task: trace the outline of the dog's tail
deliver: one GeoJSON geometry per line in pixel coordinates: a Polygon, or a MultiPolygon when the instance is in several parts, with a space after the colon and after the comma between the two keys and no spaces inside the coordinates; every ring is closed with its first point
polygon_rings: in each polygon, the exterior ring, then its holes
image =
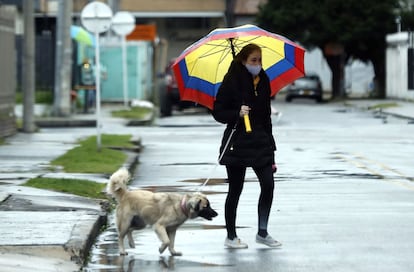
{"type": "Polygon", "coordinates": [[[115,196],[118,200],[121,196],[127,189],[127,184],[130,179],[130,175],[129,171],[125,168],[124,167],[119,169],[111,175],[106,189],[108,194],[115,196]]]}

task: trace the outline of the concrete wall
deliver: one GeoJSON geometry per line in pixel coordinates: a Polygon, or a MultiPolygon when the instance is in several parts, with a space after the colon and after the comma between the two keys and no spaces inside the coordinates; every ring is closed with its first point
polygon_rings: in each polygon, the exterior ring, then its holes
{"type": "Polygon", "coordinates": [[[14,27],[15,13],[15,8],[11,6],[0,6],[0,63],[1,67],[0,80],[1,83],[0,88],[0,138],[14,134],[16,131],[16,122],[14,112],[16,81],[16,63],[15,40],[14,27]]]}
{"type": "Polygon", "coordinates": [[[174,11],[183,12],[183,11],[188,12],[192,11],[196,12],[217,11],[225,11],[225,1],[223,0],[164,0],[122,0],[120,3],[120,10],[127,10],[131,12],[146,12],[150,11],[159,12],[170,12],[174,11]]]}
{"type": "Polygon", "coordinates": [[[408,48],[413,48],[413,33],[401,32],[392,34],[387,35],[386,39],[387,43],[386,58],[386,94],[387,98],[396,98],[401,99],[414,100],[414,89],[408,89],[408,48]]]}
{"type": "MultiPolygon", "coordinates": [[[[118,0],[118,9],[133,12],[200,12],[223,11],[225,10],[225,0],[149,0],[118,0]]],[[[56,13],[58,5],[57,0],[40,0],[39,8],[41,12],[50,13],[56,13]]],[[[74,12],[81,12],[84,6],[88,4],[91,0],[72,0],[73,2],[74,12]]],[[[98,0],[109,5],[114,1],[108,0],[98,0]]]]}

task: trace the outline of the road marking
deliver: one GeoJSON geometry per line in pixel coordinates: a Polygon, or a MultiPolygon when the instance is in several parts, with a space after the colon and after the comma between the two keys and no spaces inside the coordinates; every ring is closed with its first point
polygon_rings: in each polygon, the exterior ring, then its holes
{"type": "Polygon", "coordinates": [[[414,181],[414,179],[411,177],[409,177],[401,172],[392,168],[391,168],[384,164],[380,162],[375,161],[367,158],[359,154],[355,153],[355,155],[359,158],[368,162],[370,162],[378,165],[384,169],[394,173],[406,179],[411,182],[414,181]]]}
{"type": "Polygon", "coordinates": [[[341,159],[361,169],[365,170],[373,175],[378,176],[382,180],[389,183],[396,184],[409,189],[414,190],[413,178],[406,175],[401,172],[390,167],[380,162],[367,158],[361,154],[355,153],[348,155],[344,153],[339,153],[335,155],[341,159]],[[382,170],[384,170],[392,173],[397,174],[397,178],[388,178],[384,174],[382,170]],[[403,181],[400,180],[403,179],[403,181]]]}

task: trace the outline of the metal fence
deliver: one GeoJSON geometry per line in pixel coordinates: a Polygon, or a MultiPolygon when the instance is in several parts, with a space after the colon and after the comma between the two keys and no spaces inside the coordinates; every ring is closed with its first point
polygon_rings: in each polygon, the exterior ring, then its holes
{"type": "Polygon", "coordinates": [[[16,11],[14,7],[10,6],[0,6],[0,64],[1,68],[0,79],[1,84],[0,87],[0,138],[12,135],[16,132],[16,120],[14,112],[16,83],[16,62],[14,22],[15,22],[15,15],[16,11]]]}

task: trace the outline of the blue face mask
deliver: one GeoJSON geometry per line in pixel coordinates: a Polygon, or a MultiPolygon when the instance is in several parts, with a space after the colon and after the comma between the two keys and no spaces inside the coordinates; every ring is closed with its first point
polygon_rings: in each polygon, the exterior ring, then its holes
{"type": "Polygon", "coordinates": [[[251,65],[246,63],[245,66],[250,73],[254,76],[257,76],[260,72],[262,68],[262,66],[260,65],[251,65]]]}

